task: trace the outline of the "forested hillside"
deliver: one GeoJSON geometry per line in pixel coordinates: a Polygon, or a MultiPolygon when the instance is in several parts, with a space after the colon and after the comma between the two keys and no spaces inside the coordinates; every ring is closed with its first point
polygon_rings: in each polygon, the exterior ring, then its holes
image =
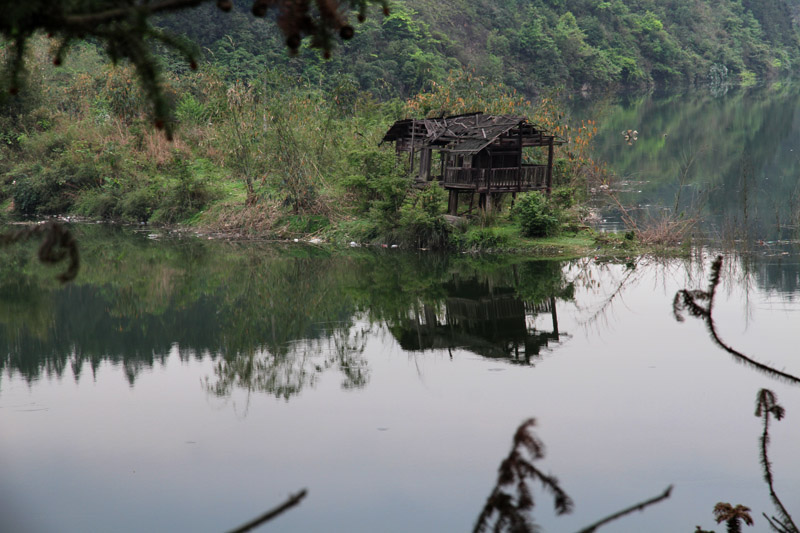
{"type": "Polygon", "coordinates": [[[450,69],[463,65],[474,69],[479,76],[504,83],[531,96],[552,85],[588,90],[699,85],[710,83],[748,83],[793,72],[800,63],[797,28],[793,20],[800,8],[799,0],[504,0],[410,0],[394,3],[389,17],[374,13],[362,24],[356,26],[356,37],[343,45],[326,61],[304,44],[296,58],[289,58],[275,24],[249,16],[249,4],[241,0],[232,13],[225,15],[211,5],[166,17],[160,22],[173,32],[184,33],[199,44],[207,58],[223,68],[231,79],[253,77],[267,66],[283,65],[311,80],[325,82],[334,73],[340,85],[342,75],[381,98],[414,95],[430,81],[441,81],[450,69]]]}
{"type": "MultiPolygon", "coordinates": [[[[388,14],[372,9],[351,40],[341,42],[326,59],[305,41],[293,57],[274,21],[252,17],[248,0],[238,0],[231,13],[221,12],[213,2],[160,17],[156,22],[166,30],[194,41],[202,58],[190,73],[191,62],[164,49],[161,86],[172,113],[166,125],[176,133],[171,142],[155,128],[152,95],[138,90],[144,77],[125,61],[114,67],[94,39],[76,43],[62,61],[54,55],[52,39],[35,34],[26,51],[29,84],[0,103],[0,217],[75,214],[91,218],[166,224],[189,223],[228,232],[293,236],[327,231],[350,242],[397,242],[414,246],[494,247],[508,235],[495,233],[488,218],[456,231],[442,221],[446,195],[441,187],[413,188],[391,146],[379,144],[388,127],[398,118],[477,112],[523,115],[565,141],[554,152],[555,211],[571,208],[606,177],[605,167],[595,161],[590,148],[598,127],[593,117],[570,116],[560,96],[576,90],[599,92],[612,89],[742,84],[793,73],[800,64],[795,18],[800,11],[800,0],[609,0],[504,0],[411,0],[394,2],[388,14]]],[[[0,59],[12,49],[0,41],[0,59]]]]}

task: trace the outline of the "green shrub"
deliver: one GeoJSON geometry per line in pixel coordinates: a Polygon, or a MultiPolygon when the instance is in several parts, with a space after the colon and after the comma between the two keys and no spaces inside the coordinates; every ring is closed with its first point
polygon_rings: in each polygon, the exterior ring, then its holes
{"type": "Polygon", "coordinates": [[[446,192],[434,181],[426,188],[414,191],[407,197],[400,210],[398,235],[403,244],[414,246],[432,248],[446,248],[449,242],[450,227],[443,217],[446,207],[446,192]]]}
{"type": "Polygon", "coordinates": [[[19,214],[27,216],[65,213],[71,208],[77,186],[74,181],[68,178],[60,167],[51,168],[36,164],[32,164],[13,170],[12,175],[11,194],[13,198],[15,211],[19,214]]]}
{"type": "Polygon", "coordinates": [[[565,186],[561,186],[553,189],[550,198],[551,202],[560,209],[568,209],[576,205],[577,201],[577,192],[575,187],[565,186]]]}
{"type": "Polygon", "coordinates": [[[503,228],[491,227],[476,227],[468,230],[460,240],[461,247],[471,250],[480,251],[500,248],[507,245],[510,241],[509,235],[503,228]]]}
{"type": "Polygon", "coordinates": [[[404,175],[402,166],[397,164],[397,157],[392,151],[370,148],[351,152],[348,157],[348,166],[356,170],[343,180],[343,185],[350,193],[355,194],[357,203],[356,207],[359,213],[369,213],[369,218],[385,232],[397,225],[401,206],[409,191],[410,181],[404,175]]]}
{"type": "Polygon", "coordinates": [[[191,94],[184,94],[176,106],[176,116],[181,123],[194,125],[198,125],[207,122],[209,114],[206,106],[201,103],[191,94]]]}
{"type": "Polygon", "coordinates": [[[337,226],[339,235],[344,242],[352,242],[361,243],[374,241],[379,235],[379,229],[373,220],[357,219],[356,220],[342,221],[337,226]]]}
{"type": "Polygon", "coordinates": [[[554,235],[558,230],[560,223],[558,212],[541,192],[536,191],[524,193],[519,197],[514,209],[514,215],[519,222],[522,234],[527,237],[542,237],[554,235]]]}
{"type": "Polygon", "coordinates": [[[113,218],[115,209],[117,204],[117,200],[111,191],[96,188],[84,191],[78,198],[74,205],[74,210],[76,214],[86,217],[108,219],[113,218]]]}
{"type": "Polygon", "coordinates": [[[36,214],[38,208],[43,202],[43,191],[39,184],[32,178],[22,175],[15,178],[12,185],[12,196],[14,204],[14,209],[17,213],[28,216],[36,214]]]}
{"type": "Polygon", "coordinates": [[[282,221],[286,226],[286,230],[291,233],[302,234],[308,234],[317,232],[330,226],[330,221],[327,217],[320,215],[289,215],[282,221]]]}
{"type": "Polygon", "coordinates": [[[159,204],[158,195],[149,187],[143,187],[126,192],[121,198],[117,207],[118,216],[124,221],[129,222],[148,222],[159,204]]]}
{"type": "Polygon", "coordinates": [[[191,162],[177,153],[166,169],[167,177],[161,184],[155,183],[153,187],[159,188],[159,197],[152,213],[153,222],[164,223],[172,223],[186,219],[200,211],[221,194],[220,189],[209,176],[214,170],[209,162],[201,159],[191,162]]]}

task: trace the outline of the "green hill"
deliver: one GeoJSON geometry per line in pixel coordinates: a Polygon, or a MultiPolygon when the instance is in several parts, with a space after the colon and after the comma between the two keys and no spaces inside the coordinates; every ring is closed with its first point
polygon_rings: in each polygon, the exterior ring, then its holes
{"type": "Polygon", "coordinates": [[[410,0],[394,3],[388,18],[376,12],[358,26],[355,38],[337,49],[330,60],[321,59],[318,52],[303,47],[296,58],[289,57],[274,23],[249,16],[249,2],[241,0],[234,11],[224,15],[211,4],[163,18],[160,23],[174,32],[186,34],[202,48],[206,57],[224,69],[230,78],[247,78],[279,65],[313,80],[339,85],[346,79],[382,98],[414,94],[431,81],[441,81],[452,67],[466,66],[485,78],[503,82],[527,94],[533,94],[556,84],[571,89],[595,90],[700,85],[711,83],[749,83],[792,73],[800,63],[796,18],[800,12],[799,0],[502,0],[410,0]]]}

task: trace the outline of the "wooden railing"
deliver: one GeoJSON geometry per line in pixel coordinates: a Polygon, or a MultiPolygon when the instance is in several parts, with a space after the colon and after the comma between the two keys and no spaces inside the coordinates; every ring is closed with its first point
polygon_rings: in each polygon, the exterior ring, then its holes
{"type": "Polygon", "coordinates": [[[522,167],[496,168],[491,169],[481,168],[472,168],[446,167],[442,183],[445,188],[458,188],[495,191],[517,191],[542,189],[546,187],[547,165],[523,165],[522,167]]]}

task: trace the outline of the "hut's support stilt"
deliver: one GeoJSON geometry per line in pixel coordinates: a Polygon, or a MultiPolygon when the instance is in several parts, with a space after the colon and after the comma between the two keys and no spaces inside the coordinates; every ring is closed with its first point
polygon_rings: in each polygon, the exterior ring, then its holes
{"type": "Polygon", "coordinates": [[[458,202],[458,191],[453,189],[449,190],[448,208],[448,212],[450,215],[457,216],[458,202]]]}
{"type": "Polygon", "coordinates": [[[479,202],[479,207],[481,208],[485,215],[490,215],[492,211],[493,197],[492,193],[489,192],[481,194],[479,202]]]}
{"type": "Polygon", "coordinates": [[[552,176],[554,153],[554,139],[551,137],[548,142],[548,160],[546,174],[546,192],[549,197],[552,190],[552,176]]]}

